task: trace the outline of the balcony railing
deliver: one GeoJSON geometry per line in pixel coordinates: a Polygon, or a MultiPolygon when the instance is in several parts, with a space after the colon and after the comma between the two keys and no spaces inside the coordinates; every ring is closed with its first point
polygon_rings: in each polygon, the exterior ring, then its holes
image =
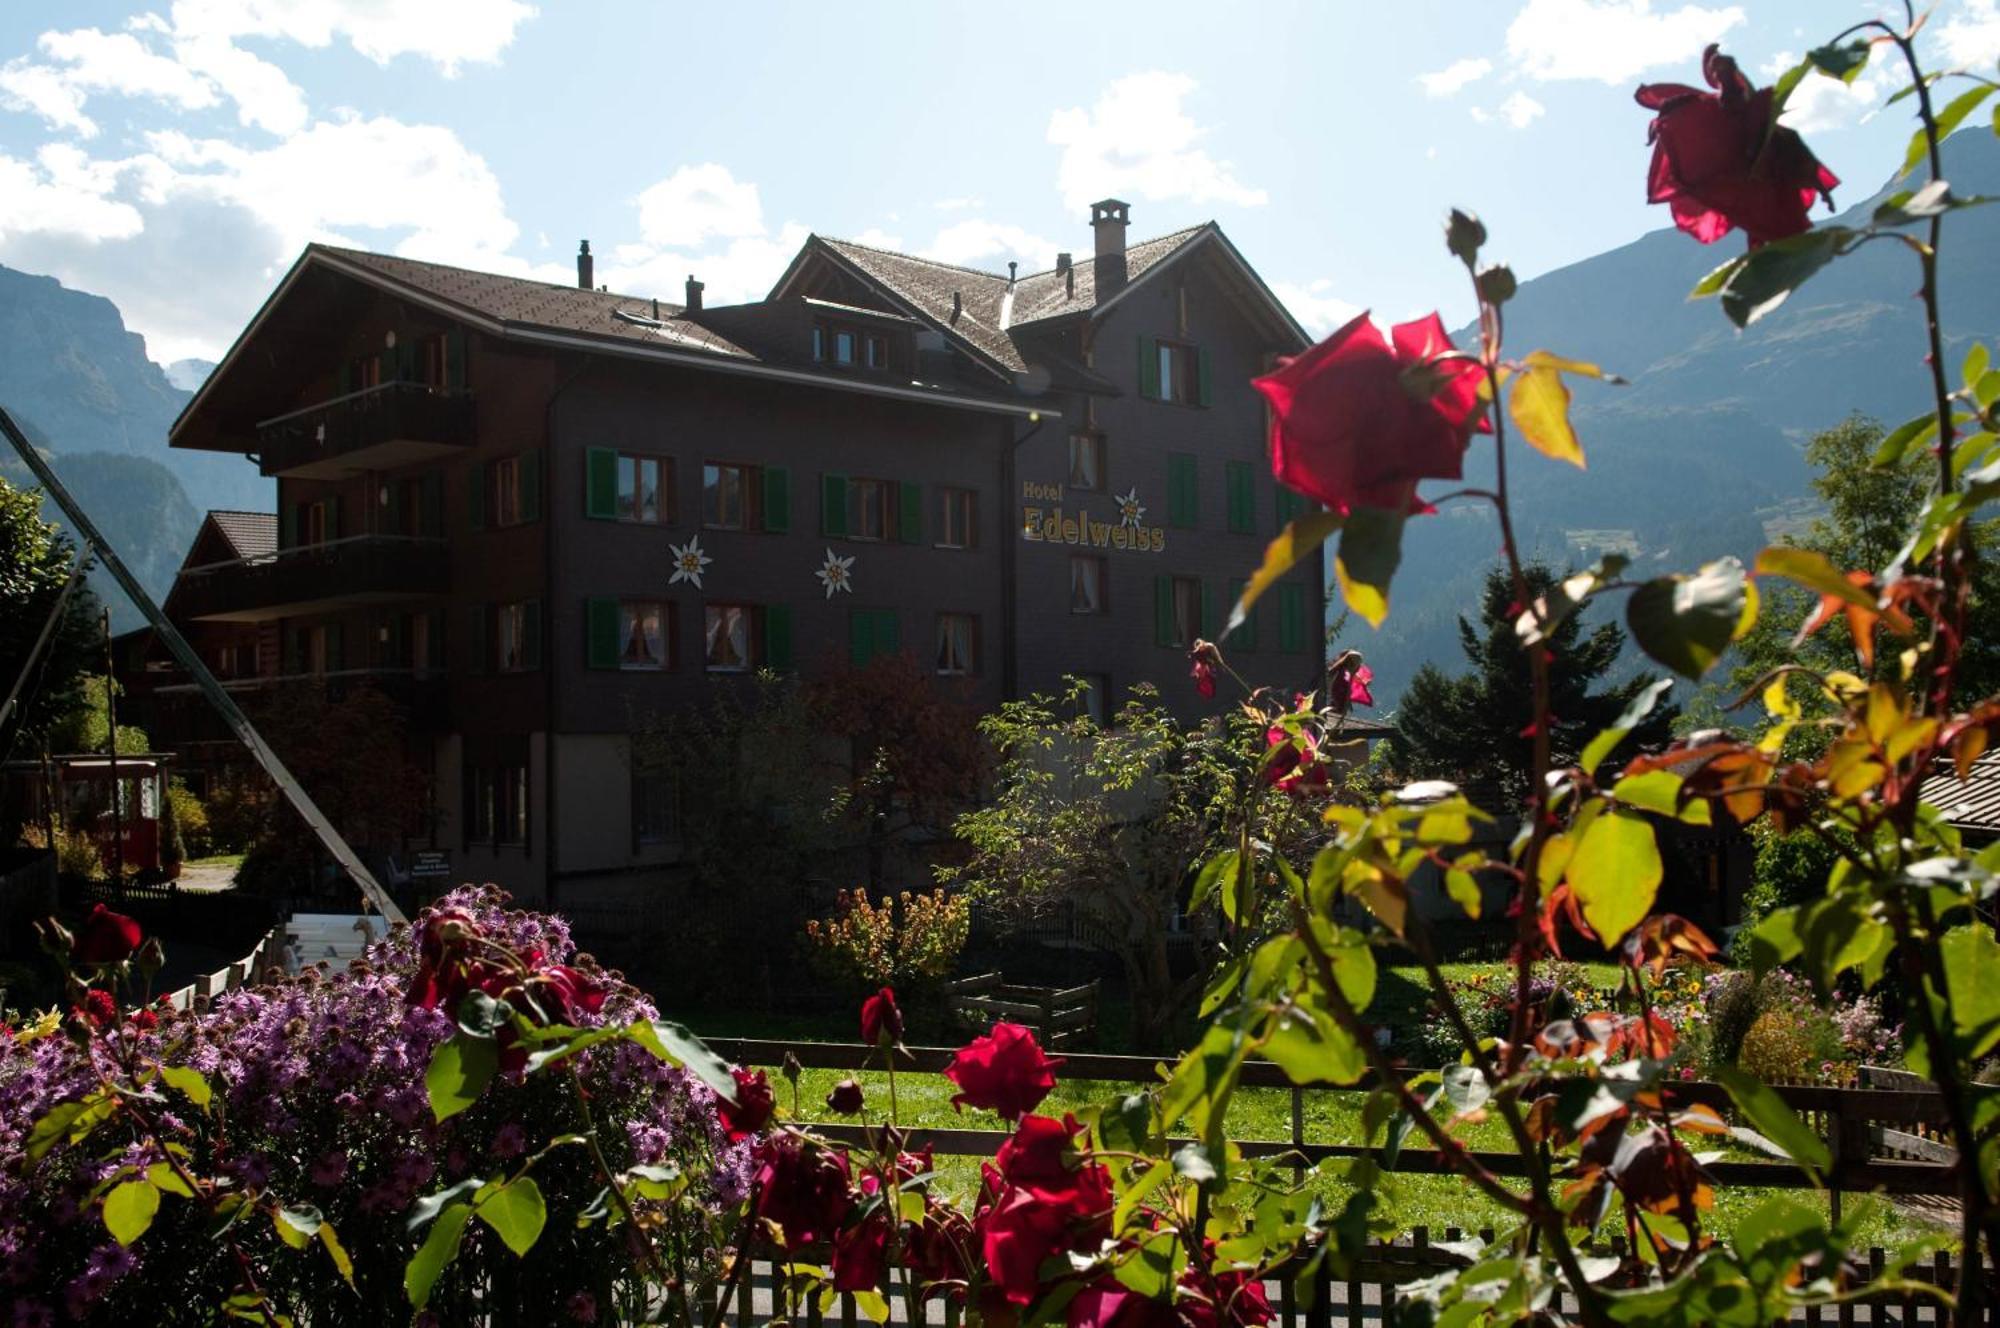
{"type": "Polygon", "coordinates": [[[259,621],[370,604],[404,602],[442,595],[448,589],[447,550],[441,538],[365,535],[275,551],[271,554],[183,569],[176,581],[172,599],[176,615],[198,620],[259,621]]]}
{"type": "Polygon", "coordinates": [[[397,381],[365,389],[259,423],[260,470],[263,475],[334,480],[369,470],[386,470],[427,460],[474,443],[474,421],[472,397],[419,383],[397,381]]]}

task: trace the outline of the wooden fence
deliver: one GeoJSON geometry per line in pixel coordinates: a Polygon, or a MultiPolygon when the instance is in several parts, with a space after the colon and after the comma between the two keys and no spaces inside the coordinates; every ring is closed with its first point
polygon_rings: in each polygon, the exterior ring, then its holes
{"type": "Polygon", "coordinates": [[[198,998],[210,998],[229,990],[259,982],[268,967],[282,967],[286,930],[282,924],[268,930],[244,958],[214,972],[199,976],[191,983],[161,997],[178,1011],[192,1008],[198,998]]]}
{"type": "Polygon", "coordinates": [[[1005,983],[998,972],[990,972],[948,982],[944,989],[948,1013],[959,1024],[983,1033],[998,1019],[1008,1019],[1030,1028],[1044,1046],[1065,1048],[1095,1036],[1099,1015],[1100,983],[1096,980],[1066,989],[1005,983]]]}

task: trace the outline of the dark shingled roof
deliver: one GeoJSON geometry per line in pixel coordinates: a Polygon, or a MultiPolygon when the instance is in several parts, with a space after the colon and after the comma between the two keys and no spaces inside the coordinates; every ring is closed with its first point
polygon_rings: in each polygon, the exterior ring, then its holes
{"type": "Polygon", "coordinates": [[[276,551],[278,539],[278,521],[275,513],[222,510],[210,510],[206,516],[229,544],[238,558],[252,558],[271,554],[276,551]]]}
{"type": "MultiPolygon", "coordinates": [[[[1044,319],[1091,311],[1097,304],[1093,257],[1086,254],[1075,261],[1074,295],[1064,274],[1053,269],[1018,278],[1011,292],[1005,276],[837,239],[818,237],[823,245],[938,324],[944,326],[990,360],[1016,373],[1029,367],[1010,331],[1044,319]],[[960,313],[953,318],[953,295],[960,296],[960,313]]],[[[1214,228],[1206,223],[1127,247],[1128,282],[1136,282],[1147,272],[1214,228]]]]}
{"type": "Polygon", "coordinates": [[[1939,808],[1947,821],[1963,833],[1982,840],[2000,836],[2000,749],[1980,755],[1975,761],[1963,782],[1949,761],[1941,763],[1940,771],[1925,780],[1921,792],[1921,798],[1939,808]]]}

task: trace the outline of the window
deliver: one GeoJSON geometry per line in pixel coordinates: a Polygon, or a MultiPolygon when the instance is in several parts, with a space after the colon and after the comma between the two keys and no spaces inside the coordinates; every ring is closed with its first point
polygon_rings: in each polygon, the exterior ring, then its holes
{"type": "Polygon", "coordinates": [[[1199,348],[1189,344],[1140,337],[1138,359],[1140,394],[1143,398],[1184,405],[1207,406],[1210,400],[1210,378],[1207,354],[1199,348]]]}
{"type": "Polygon", "coordinates": [[[472,767],[469,782],[470,807],[467,818],[471,840],[497,845],[526,845],[528,837],[528,771],[525,762],[478,764],[472,767]]]}
{"type": "MultiPolygon", "coordinates": [[[[1260,605],[1253,604],[1241,625],[1224,637],[1222,645],[1241,650],[1255,650],[1257,646],[1257,622],[1260,605]]],[[[1230,580],[1227,588],[1229,609],[1233,612],[1234,605],[1239,601],[1247,583],[1240,579],[1230,580]]],[[[1215,625],[1219,627],[1223,624],[1219,622],[1215,625]]]]}
{"type": "Polygon", "coordinates": [[[306,634],[306,671],[314,675],[323,675],[329,671],[330,663],[329,638],[327,626],[319,625],[308,628],[306,634]]]}
{"type": "Polygon", "coordinates": [[[712,529],[756,529],[757,472],[755,467],[737,464],[709,463],[703,468],[703,524],[712,529]]]}
{"type": "Polygon", "coordinates": [[[1161,575],[1155,580],[1155,644],[1165,647],[1186,648],[1206,633],[1202,585],[1197,578],[1161,575]]]}
{"type": "Polygon", "coordinates": [[[659,602],[626,601],[619,606],[620,668],[628,670],[658,670],[670,667],[669,636],[666,629],[667,607],[659,602]]]}
{"type": "Polygon", "coordinates": [[[976,672],[977,620],[972,614],[940,613],[937,622],[937,645],[936,666],[938,674],[953,675],[966,675],[976,672]]]}
{"type": "Polygon", "coordinates": [[[1225,464],[1227,528],[1234,533],[1255,534],[1256,530],[1254,488],[1254,469],[1249,462],[1232,461],[1225,464]]]}
{"type": "Polygon", "coordinates": [[[1101,614],[1106,612],[1106,564],[1104,559],[1090,556],[1072,556],[1070,560],[1070,609],[1073,614],[1101,614]]]}
{"type": "Polygon", "coordinates": [[[382,380],[381,358],[376,352],[354,358],[350,363],[347,372],[347,392],[355,392],[379,386],[382,380]]]}
{"type": "Polygon", "coordinates": [[[940,531],[938,543],[940,547],[963,549],[976,546],[976,492],[972,490],[946,487],[941,489],[941,508],[940,531]]]}
{"type": "Polygon", "coordinates": [[[628,522],[659,523],[667,503],[663,482],[667,464],[659,458],[621,453],[617,455],[617,519],[628,522]]]}
{"type": "Polygon", "coordinates": [[[881,540],[888,537],[893,517],[890,504],[895,490],[891,482],[866,478],[848,479],[846,491],[847,515],[846,533],[849,538],[865,540],[881,540]]]}
{"type": "Polygon", "coordinates": [[[845,329],[836,331],[833,335],[833,362],[839,365],[850,366],[855,363],[857,334],[845,329]]]}
{"type": "Polygon", "coordinates": [[[825,361],[826,356],[826,329],[822,326],[816,324],[812,331],[812,358],[817,362],[825,361]]]}
{"type": "Polygon", "coordinates": [[[752,668],[752,627],[754,612],[750,606],[731,604],[710,604],[705,607],[705,667],[712,672],[742,672],[752,668]]]}
{"type": "Polygon", "coordinates": [[[448,382],[450,360],[447,334],[437,333],[423,337],[416,348],[421,383],[435,390],[444,390],[448,382]]]}
{"type": "Polygon", "coordinates": [[[1069,441],[1069,464],[1068,487],[1095,491],[1104,489],[1104,440],[1102,435],[1087,432],[1072,434],[1069,441]]]}
{"type": "Polygon", "coordinates": [[[533,637],[538,628],[536,607],[527,601],[497,605],[495,612],[495,644],[494,667],[501,672],[517,672],[535,668],[538,649],[533,637]]]}
{"type": "Polygon", "coordinates": [[[1108,717],[1111,688],[1109,676],[1105,674],[1083,674],[1076,678],[1081,687],[1078,699],[1083,713],[1100,726],[1105,725],[1108,717]]]}
{"type": "Polygon", "coordinates": [[[1198,524],[1199,502],[1197,459],[1192,453],[1168,453],[1168,524],[1173,527],[1192,528],[1198,524]]]}
{"type": "Polygon", "coordinates": [[[867,334],[864,338],[864,363],[868,369],[883,369],[887,367],[888,362],[886,341],[881,335],[867,334]]]}
{"type": "Polygon", "coordinates": [[[519,524],[524,518],[523,514],[520,457],[507,457],[492,462],[489,468],[490,516],[492,524],[497,527],[519,524]]]}
{"type": "Polygon", "coordinates": [[[655,846],[672,842],[677,836],[677,787],[669,774],[658,772],[634,772],[632,793],[633,813],[633,838],[637,846],[655,846]]]}
{"type": "Polygon", "coordinates": [[[330,514],[328,501],[301,504],[300,541],[302,545],[318,545],[328,541],[333,523],[329,520],[330,514]]]}

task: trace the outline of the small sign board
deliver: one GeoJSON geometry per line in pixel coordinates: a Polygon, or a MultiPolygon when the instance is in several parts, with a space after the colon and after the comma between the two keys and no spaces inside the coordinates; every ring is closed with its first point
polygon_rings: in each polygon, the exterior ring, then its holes
{"type": "Polygon", "coordinates": [[[409,871],[412,878],[418,880],[435,880],[449,878],[451,869],[450,853],[445,850],[420,850],[413,852],[409,871]]]}

